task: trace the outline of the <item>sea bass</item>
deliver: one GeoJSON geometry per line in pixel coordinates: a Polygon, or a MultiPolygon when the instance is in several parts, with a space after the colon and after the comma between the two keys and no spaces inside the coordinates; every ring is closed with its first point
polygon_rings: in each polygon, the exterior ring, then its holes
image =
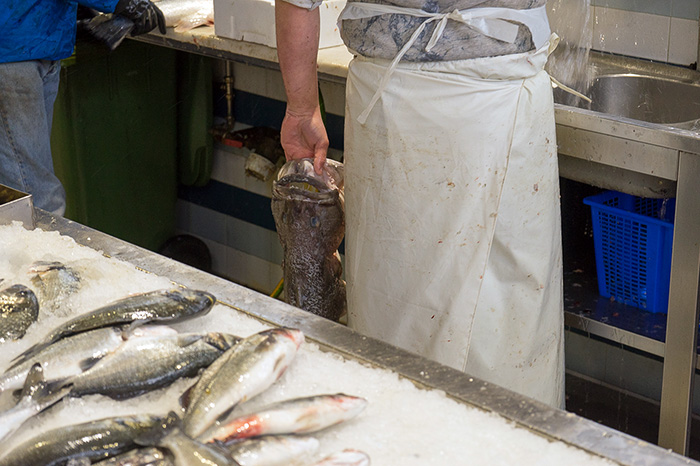
{"type": "Polygon", "coordinates": [[[226,442],[235,439],[254,437],[263,435],[300,434],[315,432],[353,418],[365,409],[367,401],[362,398],[341,394],[306,397],[283,401],[261,408],[252,413],[234,418],[228,421],[222,421],[220,425],[204,436],[202,440],[207,442],[216,441],[226,442]]]}
{"type": "Polygon", "coordinates": [[[345,450],[332,454],[313,464],[313,466],[370,466],[370,457],[365,453],[361,451],[352,449],[345,449],[345,450]]]}
{"type": "Polygon", "coordinates": [[[246,338],[228,350],[204,371],[199,380],[185,396],[186,411],[183,420],[183,431],[192,438],[198,437],[218,419],[226,414],[241,402],[251,398],[265,390],[281,376],[292,361],[304,338],[300,330],[285,328],[275,328],[260,332],[246,338]]]}
{"type": "Polygon", "coordinates": [[[319,441],[312,437],[290,436],[269,436],[230,443],[228,447],[232,457],[242,466],[287,466],[308,464],[308,460],[318,449],[319,441]]]}
{"type": "Polygon", "coordinates": [[[281,169],[272,189],[272,210],[278,235],[284,251],[283,267],[284,289],[287,303],[315,314],[337,321],[346,311],[346,296],[345,283],[342,277],[342,264],[337,250],[343,240],[345,227],[344,216],[343,173],[342,164],[328,159],[322,175],[318,175],[314,172],[312,159],[289,160],[281,169]]]}
{"type": "Polygon", "coordinates": [[[47,431],[20,444],[0,459],[0,466],[25,466],[32,465],[53,466],[64,463],[73,458],[103,459],[109,456],[119,454],[136,447],[141,438],[153,438],[160,432],[164,432],[169,425],[169,417],[147,415],[138,415],[106,418],[70,426],[66,426],[47,431]]]}
{"type": "Polygon", "coordinates": [[[41,364],[45,379],[50,382],[66,379],[82,373],[92,367],[105,356],[115,351],[129,339],[159,335],[177,334],[176,330],[166,326],[150,325],[129,329],[125,326],[106,327],[81,333],[62,339],[43,349],[33,356],[8,368],[0,377],[0,392],[20,388],[30,369],[36,363],[41,364]]]}
{"type": "Polygon", "coordinates": [[[80,289],[80,275],[73,268],[56,261],[50,262],[42,261],[38,261],[31,266],[28,272],[31,278],[31,282],[37,292],[41,309],[45,312],[58,315],[65,316],[69,315],[71,310],[67,305],[67,299],[80,289]]]}
{"type": "Polygon", "coordinates": [[[103,358],[87,371],[66,380],[63,384],[72,386],[70,393],[72,397],[98,393],[117,399],[131,398],[156,389],[164,387],[183,377],[193,377],[203,368],[208,366],[233,344],[239,340],[234,336],[215,333],[202,334],[191,333],[185,334],[158,335],[148,338],[132,338],[111,354],[103,358]]]}
{"type": "Polygon", "coordinates": [[[69,389],[63,389],[51,392],[44,381],[41,364],[35,364],[30,370],[18,403],[13,408],[0,414],[0,441],[18,429],[22,424],[30,418],[59,401],[68,393],[69,389]]]}
{"type": "Polygon", "coordinates": [[[16,284],[4,289],[0,293],[0,343],[11,340],[21,339],[25,334],[28,328],[37,320],[39,312],[39,302],[34,292],[26,286],[20,284],[16,284]]]}
{"type": "Polygon", "coordinates": [[[215,303],[215,297],[209,293],[202,291],[183,289],[174,289],[170,290],[160,290],[132,295],[116,301],[68,321],[52,331],[40,342],[30,348],[15,360],[23,360],[62,338],[85,331],[118,324],[128,323],[141,324],[150,322],[167,323],[174,323],[207,314],[215,303]]]}

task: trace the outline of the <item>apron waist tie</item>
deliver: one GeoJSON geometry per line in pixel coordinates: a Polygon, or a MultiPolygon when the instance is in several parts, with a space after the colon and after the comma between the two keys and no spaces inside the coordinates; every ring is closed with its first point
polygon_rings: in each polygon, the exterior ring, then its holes
{"type": "Polygon", "coordinates": [[[509,43],[514,43],[518,32],[518,26],[506,20],[512,20],[524,24],[530,29],[536,50],[545,44],[550,34],[550,30],[545,6],[524,10],[520,10],[505,8],[477,8],[461,10],[455,10],[445,13],[430,13],[420,9],[399,7],[394,5],[376,4],[349,1],[339,17],[339,22],[346,19],[359,19],[377,16],[385,14],[401,14],[426,18],[414,32],[392,61],[386,72],[382,78],[374,95],[366,108],[357,118],[361,125],[365,123],[369,114],[385,89],[392,74],[401,59],[415,42],[427,25],[435,21],[439,21],[425,49],[428,53],[442,36],[448,20],[458,21],[489,37],[509,43]]]}

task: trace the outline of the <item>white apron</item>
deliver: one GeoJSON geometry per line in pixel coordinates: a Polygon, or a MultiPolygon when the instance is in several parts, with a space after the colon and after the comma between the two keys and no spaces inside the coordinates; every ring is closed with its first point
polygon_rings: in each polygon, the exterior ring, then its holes
{"type": "Polygon", "coordinates": [[[345,124],[346,274],[348,289],[348,326],[361,332],[556,407],[563,407],[564,381],[562,265],[557,154],[551,82],[544,68],[551,46],[547,42],[536,51],[514,55],[447,62],[396,63],[357,57],[350,63],[347,83],[345,124]],[[379,84],[384,77],[386,85],[371,106],[379,84]]]}

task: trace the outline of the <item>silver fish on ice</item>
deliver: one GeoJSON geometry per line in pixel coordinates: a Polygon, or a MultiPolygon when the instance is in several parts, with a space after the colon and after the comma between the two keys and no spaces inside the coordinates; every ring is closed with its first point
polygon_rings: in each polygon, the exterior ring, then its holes
{"type": "Polygon", "coordinates": [[[132,295],[116,301],[68,321],[52,331],[40,342],[30,348],[15,360],[24,360],[51,344],[65,337],[89,330],[118,324],[155,322],[162,323],[174,323],[200,316],[208,313],[216,301],[215,297],[208,292],[184,289],[174,289],[170,290],[160,290],[132,295]]]}
{"type": "Polygon", "coordinates": [[[338,249],[343,239],[345,230],[343,184],[343,164],[329,159],[321,176],[314,172],[312,159],[289,160],[280,170],[272,189],[272,211],[278,235],[284,251],[283,272],[285,297],[288,303],[312,313],[336,321],[346,312],[346,292],[338,249]]]}
{"type": "Polygon", "coordinates": [[[318,431],[353,418],[365,409],[367,401],[362,398],[341,394],[321,395],[299,398],[278,402],[259,409],[254,412],[227,420],[221,421],[220,425],[204,436],[203,440],[208,442],[215,441],[227,442],[231,440],[266,435],[293,434],[304,434],[318,431]]]}
{"type": "Polygon", "coordinates": [[[312,455],[318,450],[320,444],[318,440],[312,437],[285,435],[269,436],[244,440],[227,445],[232,457],[242,466],[282,466],[307,464],[312,455]]]}
{"type": "Polygon", "coordinates": [[[15,284],[0,291],[0,343],[7,341],[21,339],[25,334],[28,328],[37,320],[39,313],[39,302],[34,292],[26,286],[19,284],[15,284]]]}
{"type": "Polygon", "coordinates": [[[169,334],[138,338],[130,338],[117,350],[101,359],[91,368],[80,374],[66,380],[63,384],[71,386],[70,393],[72,397],[98,393],[116,399],[124,399],[131,398],[156,389],[164,387],[183,377],[193,377],[203,368],[208,366],[236,341],[237,337],[215,333],[202,334],[192,333],[182,334],[176,332],[169,334]]]}
{"type": "Polygon", "coordinates": [[[0,458],[0,466],[20,466],[35,465],[52,466],[64,463],[72,459],[86,458],[91,460],[102,459],[128,451],[136,447],[142,437],[150,440],[164,434],[170,422],[167,418],[146,414],[129,416],[113,417],[52,429],[20,444],[0,458]]]}
{"type": "Polygon", "coordinates": [[[304,338],[300,330],[285,328],[276,328],[257,333],[244,339],[223,354],[203,372],[199,380],[191,389],[186,397],[186,410],[183,420],[183,432],[194,439],[201,435],[220,418],[228,413],[240,403],[255,396],[268,388],[281,376],[292,361],[304,338]]]}
{"type": "Polygon", "coordinates": [[[79,290],[81,281],[79,273],[74,269],[60,262],[37,261],[33,263],[28,272],[32,284],[37,294],[42,311],[62,316],[66,316],[70,313],[70,309],[67,305],[68,298],[79,290]]]}
{"type": "Polygon", "coordinates": [[[96,364],[99,360],[115,351],[129,339],[155,335],[173,334],[178,332],[169,327],[156,325],[138,327],[134,329],[130,329],[125,325],[97,329],[81,333],[64,338],[50,345],[24,361],[18,362],[8,368],[0,377],[0,392],[21,388],[24,381],[31,367],[37,363],[41,364],[45,379],[49,382],[54,382],[72,377],[82,373],[96,364]]]}

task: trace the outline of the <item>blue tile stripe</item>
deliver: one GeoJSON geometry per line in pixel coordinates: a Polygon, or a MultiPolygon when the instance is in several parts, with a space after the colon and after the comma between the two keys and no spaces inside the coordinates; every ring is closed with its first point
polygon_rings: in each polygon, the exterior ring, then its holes
{"type": "MultiPolygon", "coordinates": [[[[224,183],[212,179],[205,187],[178,186],[178,198],[194,204],[252,224],[272,231],[276,232],[274,220],[271,209],[271,199],[267,197],[224,183]]],[[[339,248],[340,253],[344,255],[344,241],[339,248]]]]}
{"type": "Polygon", "coordinates": [[[272,231],[276,231],[271,209],[271,202],[270,198],[220,182],[212,179],[208,184],[203,187],[180,186],[178,190],[178,197],[183,200],[250,223],[272,231]]]}
{"type": "MultiPolygon", "coordinates": [[[[235,90],[233,110],[235,120],[239,122],[253,126],[261,126],[273,128],[279,130],[285,113],[286,102],[239,90],[235,90]]],[[[326,127],[329,139],[329,144],[331,148],[343,150],[344,140],[344,117],[328,113],[326,117],[326,127]]],[[[225,93],[215,86],[214,109],[215,116],[226,118],[226,106],[225,93]]]]}

